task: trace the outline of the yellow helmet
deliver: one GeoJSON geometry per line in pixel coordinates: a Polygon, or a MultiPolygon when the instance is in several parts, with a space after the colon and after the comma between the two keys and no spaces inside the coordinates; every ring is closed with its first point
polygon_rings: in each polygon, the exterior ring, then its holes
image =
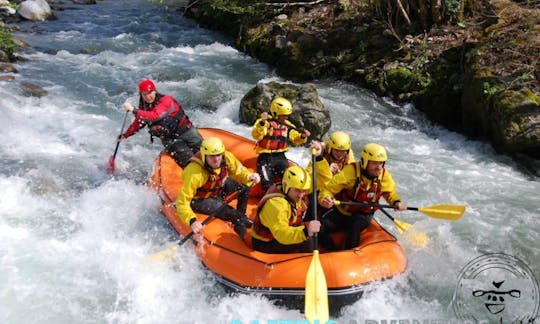
{"type": "Polygon", "coordinates": [[[284,173],[283,180],[282,178],[283,191],[287,194],[290,188],[294,188],[302,190],[308,190],[311,186],[311,178],[307,172],[299,166],[295,165],[287,168],[284,173]]]}
{"type": "Polygon", "coordinates": [[[201,157],[204,162],[207,155],[217,155],[222,154],[225,152],[225,148],[223,143],[222,140],[216,137],[208,137],[202,141],[200,150],[201,152],[201,157]]]}
{"type": "Polygon", "coordinates": [[[384,147],[378,144],[374,143],[367,143],[363,148],[360,154],[360,157],[362,169],[366,169],[367,165],[369,161],[383,162],[387,162],[387,153],[384,147]]]}
{"type": "Polygon", "coordinates": [[[331,134],[331,135],[328,141],[328,151],[331,151],[332,149],[348,151],[351,147],[351,140],[348,134],[344,132],[340,131],[336,131],[331,134]]]}
{"type": "Polygon", "coordinates": [[[292,112],[292,105],[290,101],[282,97],[279,97],[274,99],[271,103],[270,110],[270,112],[273,118],[277,118],[280,115],[290,115],[292,112]]]}

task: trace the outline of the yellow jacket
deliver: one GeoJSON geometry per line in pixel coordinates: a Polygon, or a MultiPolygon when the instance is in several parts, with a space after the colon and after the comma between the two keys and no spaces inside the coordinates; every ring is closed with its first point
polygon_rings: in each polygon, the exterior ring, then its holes
{"type": "MultiPolygon", "coordinates": [[[[316,166],[317,190],[321,191],[320,190],[325,187],[328,182],[332,179],[333,175],[330,169],[330,164],[326,158],[324,158],[324,154],[317,158],[323,158],[316,161],[316,166]]],[[[355,162],[354,154],[352,150],[349,150],[347,164],[355,162]]],[[[306,172],[311,175],[313,170],[313,163],[311,158],[308,165],[306,168],[306,172]]]]}
{"type": "MultiPolygon", "coordinates": [[[[334,199],[335,196],[343,190],[350,190],[354,189],[356,181],[356,168],[360,161],[347,165],[327,183],[325,187],[321,189],[318,199],[320,204],[327,197],[334,199]]],[[[381,193],[383,198],[392,206],[397,201],[401,200],[395,188],[395,183],[389,171],[385,169],[381,173],[378,178],[381,182],[381,193]]],[[[360,181],[367,187],[371,186],[372,180],[362,175],[360,181]]],[[[351,213],[346,211],[342,206],[336,206],[341,213],[345,215],[351,215],[351,213]]]]}
{"type": "MultiPolygon", "coordinates": [[[[176,201],[177,213],[179,217],[185,224],[189,225],[191,220],[197,217],[191,208],[190,204],[198,188],[202,187],[208,180],[210,176],[209,171],[197,162],[191,161],[185,168],[182,173],[183,184],[176,201]]],[[[253,173],[243,165],[230,151],[225,151],[224,156],[227,167],[227,176],[230,176],[232,179],[244,184],[250,183],[249,177],[253,173]]],[[[220,169],[216,169],[216,172],[220,172],[220,169]]]]}
{"type": "MultiPolygon", "coordinates": [[[[262,119],[257,119],[252,129],[252,137],[257,141],[262,140],[268,133],[270,126],[270,122],[274,119],[270,118],[261,124],[262,119]]],[[[308,138],[303,138],[301,133],[297,131],[295,127],[290,121],[286,120],[284,122],[290,130],[288,135],[288,139],[292,144],[294,146],[299,146],[306,143],[308,138]]],[[[283,147],[285,148],[273,150],[264,148],[257,145],[256,150],[256,154],[265,153],[273,153],[284,152],[288,151],[288,146],[283,147]]]]}
{"type": "MultiPolygon", "coordinates": [[[[276,196],[266,200],[258,215],[260,223],[269,229],[275,239],[280,243],[286,245],[301,243],[307,240],[307,236],[305,232],[305,225],[294,226],[288,225],[291,223],[295,223],[297,220],[297,215],[294,215],[289,202],[282,196],[276,196]]],[[[268,241],[268,239],[258,235],[255,231],[255,225],[251,230],[251,232],[253,237],[263,241],[268,241]]],[[[301,208],[301,204],[305,204],[301,200],[296,207],[301,208]]]]}

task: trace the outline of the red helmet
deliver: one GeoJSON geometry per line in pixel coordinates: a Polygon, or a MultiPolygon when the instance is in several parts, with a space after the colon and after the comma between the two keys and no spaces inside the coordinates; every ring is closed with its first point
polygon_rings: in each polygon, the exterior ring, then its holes
{"type": "Polygon", "coordinates": [[[155,91],[156,89],[155,84],[150,80],[147,79],[142,81],[139,84],[139,91],[142,92],[151,91],[155,91]]]}

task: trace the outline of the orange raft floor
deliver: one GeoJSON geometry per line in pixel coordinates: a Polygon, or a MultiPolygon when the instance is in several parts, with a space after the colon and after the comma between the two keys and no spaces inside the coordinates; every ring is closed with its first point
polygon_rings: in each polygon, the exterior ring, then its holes
{"type": "MultiPolygon", "coordinates": [[[[256,251],[251,248],[251,239],[248,234],[246,240],[242,241],[234,231],[230,223],[214,218],[206,226],[203,232],[204,239],[195,250],[203,265],[215,274],[218,281],[231,290],[237,292],[261,294],[293,308],[302,308],[306,274],[312,258],[311,253],[277,254],[268,254],[256,251]]],[[[389,278],[404,272],[407,264],[405,252],[395,238],[374,220],[369,227],[361,233],[361,240],[359,246],[353,249],[331,252],[320,251],[320,260],[327,281],[330,308],[334,313],[343,306],[352,303],[361,297],[365,284],[389,278]]],[[[161,208],[162,212],[180,235],[184,236],[190,233],[190,228],[182,222],[176,214],[175,201],[182,184],[181,174],[182,170],[167,153],[161,153],[155,162],[154,171],[150,183],[152,188],[157,191],[163,203],[161,208]]],[[[241,160],[245,166],[252,170],[256,170],[255,142],[224,130],[208,128],[198,129],[204,137],[214,136],[222,139],[226,148],[241,160]]],[[[262,194],[260,185],[256,185],[251,191],[247,214],[249,218],[253,219],[257,204],[262,194]]],[[[197,218],[202,221],[208,216],[201,214],[197,218]]],[[[334,238],[339,241],[343,239],[343,235],[334,238]]]]}

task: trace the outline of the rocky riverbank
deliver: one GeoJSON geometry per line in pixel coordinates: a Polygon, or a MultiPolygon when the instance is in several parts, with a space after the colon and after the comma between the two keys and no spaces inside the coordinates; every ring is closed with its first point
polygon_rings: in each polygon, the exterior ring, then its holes
{"type": "Polygon", "coordinates": [[[377,19],[364,2],[346,1],[270,2],[225,0],[195,0],[186,6],[185,13],[199,22],[202,26],[222,31],[234,38],[238,49],[275,67],[282,76],[299,82],[326,78],[347,81],[372,90],[380,96],[386,96],[403,103],[411,102],[435,122],[476,139],[483,139],[491,143],[496,150],[520,158],[525,157],[540,158],[540,10],[530,1],[517,2],[506,0],[485,1],[460,23],[434,24],[428,32],[400,36],[390,23],[377,19]]]}

